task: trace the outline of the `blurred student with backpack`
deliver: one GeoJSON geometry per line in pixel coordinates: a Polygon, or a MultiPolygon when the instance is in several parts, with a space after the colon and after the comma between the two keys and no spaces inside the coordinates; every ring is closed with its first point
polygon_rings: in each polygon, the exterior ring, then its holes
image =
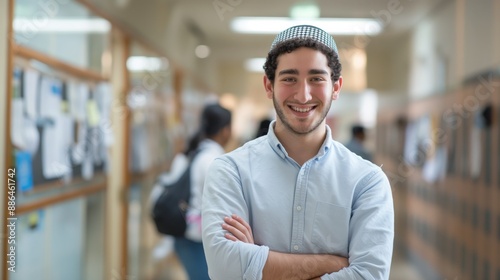
{"type": "Polygon", "coordinates": [[[186,216],[187,228],[184,237],[175,237],[175,242],[174,246],[176,254],[183,265],[190,280],[200,280],[209,279],[208,274],[208,270],[202,243],[201,226],[201,205],[204,182],[208,167],[215,158],[225,153],[224,147],[230,139],[231,135],[231,112],[218,104],[209,104],[204,107],[201,115],[200,126],[197,132],[189,142],[185,154],[187,158],[196,153],[191,164],[191,195],[186,216]]]}

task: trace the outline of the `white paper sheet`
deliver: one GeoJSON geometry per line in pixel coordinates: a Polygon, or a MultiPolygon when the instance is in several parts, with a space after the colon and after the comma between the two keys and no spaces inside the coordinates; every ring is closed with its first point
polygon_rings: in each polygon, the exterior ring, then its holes
{"type": "Polygon", "coordinates": [[[43,151],[42,155],[43,173],[45,178],[53,178],[63,176],[69,174],[71,171],[71,164],[69,158],[69,150],[68,137],[70,128],[72,124],[71,119],[66,116],[60,116],[59,118],[55,119],[52,125],[45,126],[43,136],[43,151]]]}
{"type": "Polygon", "coordinates": [[[99,136],[101,140],[99,146],[99,153],[100,157],[103,162],[105,171],[109,171],[109,147],[111,147],[113,143],[113,135],[111,117],[112,96],[111,87],[110,83],[102,82],[97,85],[95,89],[94,96],[99,108],[100,113],[99,132],[99,136]]]}
{"type": "Polygon", "coordinates": [[[108,83],[103,83],[105,82],[98,84],[95,89],[94,95],[94,99],[95,99],[97,103],[103,119],[105,118],[109,118],[110,114],[112,98],[111,85],[108,83]]]}
{"type": "Polygon", "coordinates": [[[100,123],[99,125],[102,137],[104,138],[105,147],[110,147],[113,143],[113,137],[111,117],[112,95],[111,88],[111,84],[102,82],[96,87],[95,94],[95,99],[98,105],[100,113],[100,123]]]}
{"type": "Polygon", "coordinates": [[[75,118],[78,119],[77,117],[78,108],[81,104],[78,103],[79,83],[78,83],[74,81],[68,81],[66,85],[66,92],[68,100],[69,113],[75,118]]]}
{"type": "Polygon", "coordinates": [[[12,144],[17,148],[29,152],[32,156],[36,153],[39,143],[39,135],[38,131],[36,127],[35,121],[29,118],[24,115],[24,102],[22,98],[13,98],[11,105],[11,135],[10,135],[12,144]]]}
{"type": "Polygon", "coordinates": [[[72,132],[67,131],[67,127],[68,117],[62,114],[61,110],[62,96],[62,84],[59,80],[48,77],[43,77],[41,82],[40,95],[40,115],[43,119],[44,126],[42,138],[42,168],[44,177],[48,179],[60,177],[71,171],[71,166],[69,161],[68,152],[67,139],[68,135],[72,135],[72,132]]]}
{"type": "Polygon", "coordinates": [[[23,132],[24,140],[24,150],[28,152],[32,155],[35,155],[38,150],[40,138],[38,129],[37,129],[35,120],[25,117],[24,120],[23,132]]]}
{"type": "Polygon", "coordinates": [[[426,161],[423,167],[422,174],[424,180],[430,183],[436,182],[442,179],[446,176],[447,164],[447,152],[446,147],[440,146],[435,149],[434,155],[426,161]]]}
{"type": "Polygon", "coordinates": [[[45,118],[57,117],[61,115],[62,89],[62,84],[60,81],[50,77],[42,77],[40,89],[40,117],[45,118]]]}
{"type": "Polygon", "coordinates": [[[40,73],[33,69],[26,69],[24,73],[23,90],[25,104],[25,108],[27,116],[32,119],[35,120],[38,114],[37,109],[38,99],[39,85],[40,73]]]}
{"type": "Polygon", "coordinates": [[[74,111],[75,116],[78,121],[85,121],[87,117],[87,107],[86,105],[89,98],[90,90],[88,84],[82,83],[77,86],[79,87],[78,88],[76,98],[78,105],[75,112],[74,111]]]}
{"type": "Polygon", "coordinates": [[[18,148],[23,149],[25,144],[24,142],[23,127],[24,116],[23,111],[23,98],[14,98],[11,102],[11,136],[10,134],[12,144],[18,148]]]}

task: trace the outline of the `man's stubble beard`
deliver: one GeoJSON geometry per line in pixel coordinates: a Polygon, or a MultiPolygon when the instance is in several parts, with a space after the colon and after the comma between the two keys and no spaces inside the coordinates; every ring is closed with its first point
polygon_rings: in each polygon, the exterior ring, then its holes
{"type": "Polygon", "coordinates": [[[306,131],[299,131],[292,127],[292,126],[288,120],[287,120],[283,109],[277,105],[279,104],[275,98],[275,95],[273,90],[272,95],[273,105],[276,111],[278,117],[286,128],[290,131],[296,134],[300,135],[304,135],[310,133],[318,128],[326,117],[331,107],[332,101],[331,99],[328,103],[325,103],[329,105],[328,106],[322,113],[322,117],[317,123],[313,123],[311,128],[306,131]]]}

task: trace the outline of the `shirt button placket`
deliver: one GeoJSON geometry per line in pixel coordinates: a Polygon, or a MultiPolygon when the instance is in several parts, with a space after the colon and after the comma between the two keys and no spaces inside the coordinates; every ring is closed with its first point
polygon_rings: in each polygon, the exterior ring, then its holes
{"type": "Polygon", "coordinates": [[[307,165],[301,168],[299,172],[298,180],[296,188],[296,195],[294,203],[294,206],[297,212],[294,216],[293,220],[293,225],[292,244],[294,244],[292,248],[294,252],[299,252],[302,241],[304,229],[303,219],[304,219],[302,210],[302,206],[305,202],[305,193],[306,191],[305,186],[305,182],[307,169],[307,165]]]}

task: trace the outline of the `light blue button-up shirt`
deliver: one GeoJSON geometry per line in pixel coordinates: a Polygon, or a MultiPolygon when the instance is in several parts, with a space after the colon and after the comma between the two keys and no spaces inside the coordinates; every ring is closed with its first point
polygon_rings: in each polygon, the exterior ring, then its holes
{"type": "Polygon", "coordinates": [[[359,157],[332,139],[328,125],[326,139],[316,155],[301,166],[290,157],[275,135],[272,123],[268,135],[249,142],[237,149],[214,160],[209,170],[203,195],[202,214],[203,240],[210,276],[212,280],[262,279],[262,272],[270,250],[287,253],[332,254],[349,258],[349,267],[322,277],[322,279],[388,279],[392,255],[394,231],[394,213],[391,189],[387,177],[379,167],[359,157]],[[223,217],[235,214],[248,221],[253,231],[254,240],[257,245],[227,240],[222,229],[223,217]]]}

